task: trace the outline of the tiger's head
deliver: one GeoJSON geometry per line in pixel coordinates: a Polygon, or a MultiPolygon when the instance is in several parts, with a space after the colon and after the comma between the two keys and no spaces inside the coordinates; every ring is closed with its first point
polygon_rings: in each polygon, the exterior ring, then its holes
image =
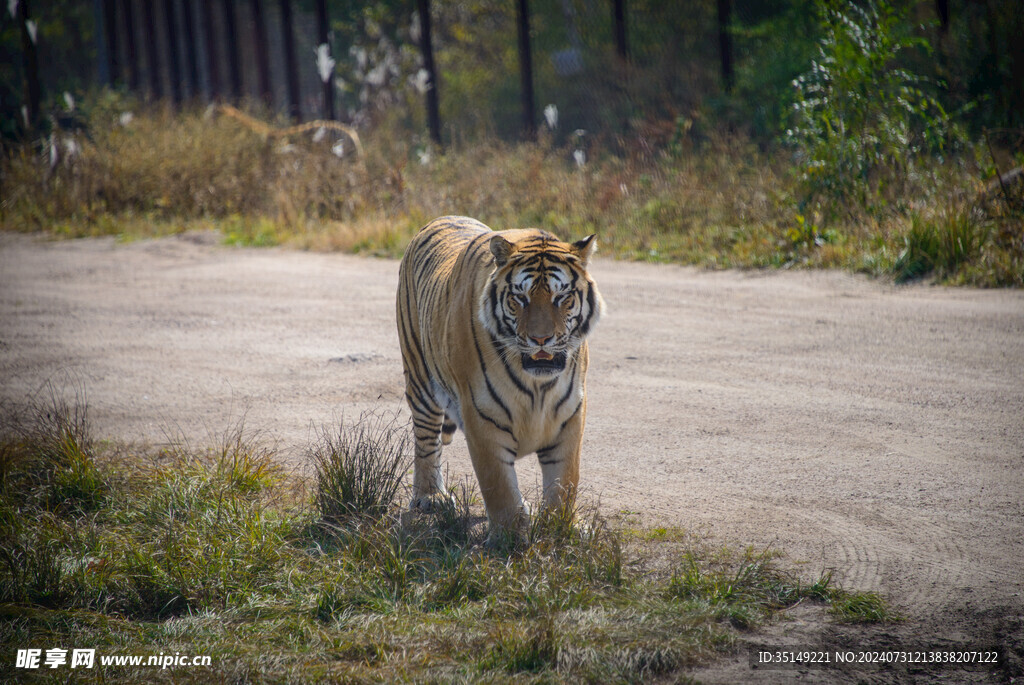
{"type": "Polygon", "coordinates": [[[489,243],[495,267],[488,280],[480,301],[479,318],[503,353],[509,355],[518,353],[524,371],[535,376],[554,376],[565,369],[568,358],[578,350],[603,311],[604,303],[587,271],[589,261],[596,248],[594,235],[570,244],[562,242],[551,234],[541,231],[529,231],[525,237],[511,241],[500,235],[494,236],[489,243]]]}

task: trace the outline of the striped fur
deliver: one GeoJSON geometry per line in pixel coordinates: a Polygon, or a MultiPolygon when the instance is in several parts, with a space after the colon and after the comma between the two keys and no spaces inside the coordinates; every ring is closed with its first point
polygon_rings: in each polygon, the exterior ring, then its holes
{"type": "Polygon", "coordinates": [[[412,413],[416,455],[412,508],[426,508],[445,493],[440,466],[441,445],[449,443],[457,425],[464,432],[488,514],[492,540],[522,525],[524,506],[513,467],[516,459],[536,452],[542,469],[545,506],[557,505],[573,494],[578,484],[580,449],[586,413],[585,379],[588,363],[587,337],[602,312],[603,302],[585,267],[596,246],[593,235],[570,245],[536,228],[496,232],[477,221],[463,217],[442,217],[426,225],[410,243],[401,264],[397,300],[397,318],[406,384],[406,397],[412,413]]]}

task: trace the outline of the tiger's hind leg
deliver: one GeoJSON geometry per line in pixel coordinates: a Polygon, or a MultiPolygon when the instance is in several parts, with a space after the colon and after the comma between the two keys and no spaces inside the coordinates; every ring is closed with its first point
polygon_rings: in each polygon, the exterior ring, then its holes
{"type": "Polygon", "coordinates": [[[456,424],[452,418],[446,414],[441,428],[441,441],[443,445],[447,445],[451,443],[455,432],[457,428],[456,424]]]}
{"type": "Polygon", "coordinates": [[[407,397],[412,412],[413,430],[415,440],[414,453],[415,454],[412,498],[409,509],[416,510],[430,511],[438,504],[438,500],[448,500],[441,468],[442,437],[444,424],[442,411],[431,402],[424,402],[422,397],[407,397]]]}

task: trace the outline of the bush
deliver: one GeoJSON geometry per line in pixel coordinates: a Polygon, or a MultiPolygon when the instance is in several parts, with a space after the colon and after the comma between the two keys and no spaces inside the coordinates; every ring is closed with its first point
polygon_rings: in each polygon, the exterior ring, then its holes
{"type": "Polygon", "coordinates": [[[918,171],[918,158],[924,152],[942,152],[951,134],[950,120],[940,103],[928,93],[929,82],[905,65],[906,53],[916,49],[929,50],[926,40],[908,34],[909,21],[887,0],[871,0],[862,6],[846,0],[834,0],[823,5],[821,21],[824,37],[810,71],[793,81],[798,96],[794,109],[794,126],[787,131],[787,140],[796,147],[801,187],[801,208],[816,201],[830,214],[857,206],[876,212],[885,207],[884,195],[891,185],[897,191],[918,171]]]}

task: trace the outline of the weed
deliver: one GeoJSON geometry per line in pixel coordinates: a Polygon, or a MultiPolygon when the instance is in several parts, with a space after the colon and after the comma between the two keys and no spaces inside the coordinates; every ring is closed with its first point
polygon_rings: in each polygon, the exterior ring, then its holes
{"type": "Polygon", "coordinates": [[[913,216],[910,227],[904,239],[905,247],[893,267],[895,280],[900,284],[934,271],[939,279],[952,278],[963,268],[978,261],[990,238],[990,226],[981,216],[969,210],[961,208],[953,208],[940,215],[929,219],[913,216]]]}
{"type": "Polygon", "coordinates": [[[10,434],[3,436],[4,444],[0,449],[0,479],[3,489],[19,500],[30,497],[38,498],[45,509],[73,514],[84,514],[98,509],[106,495],[107,485],[95,462],[93,442],[88,432],[87,403],[80,389],[72,400],[57,391],[53,385],[48,385],[44,399],[35,403],[29,410],[31,417],[25,422],[13,416],[7,427],[10,434]]]}
{"type": "Polygon", "coordinates": [[[562,641],[550,617],[541,621],[539,626],[516,624],[502,626],[487,639],[493,645],[486,656],[482,659],[480,665],[483,670],[503,670],[510,674],[525,673],[536,673],[554,668],[557,664],[562,641]]]}
{"type": "Polygon", "coordinates": [[[736,628],[747,629],[755,627],[774,613],[806,599],[826,602],[835,616],[851,622],[886,622],[899,619],[875,593],[850,593],[835,585],[831,572],[825,572],[813,583],[805,585],[791,575],[780,571],[774,564],[774,555],[767,551],[755,553],[748,548],[739,560],[731,563],[713,559],[702,558],[693,551],[687,551],[670,579],[666,590],[668,597],[703,606],[717,618],[727,620],[736,628]]]}
{"type": "Polygon", "coordinates": [[[0,577],[0,601],[29,603],[50,608],[58,608],[66,605],[72,598],[68,580],[68,571],[64,562],[65,536],[58,522],[49,516],[42,516],[36,524],[30,528],[7,521],[1,537],[4,543],[1,551],[4,573],[0,577]]]}
{"type": "Polygon", "coordinates": [[[841,591],[834,591],[829,595],[830,612],[843,621],[853,623],[887,623],[901,620],[900,616],[890,608],[883,598],[876,593],[868,592],[853,593],[841,591]]]}
{"type": "Polygon", "coordinates": [[[380,517],[392,507],[408,466],[408,431],[406,426],[399,424],[397,414],[364,413],[353,427],[335,431],[323,426],[317,432],[317,439],[309,454],[315,469],[316,491],[316,504],[322,518],[326,523],[339,524],[356,517],[380,517]]]}

